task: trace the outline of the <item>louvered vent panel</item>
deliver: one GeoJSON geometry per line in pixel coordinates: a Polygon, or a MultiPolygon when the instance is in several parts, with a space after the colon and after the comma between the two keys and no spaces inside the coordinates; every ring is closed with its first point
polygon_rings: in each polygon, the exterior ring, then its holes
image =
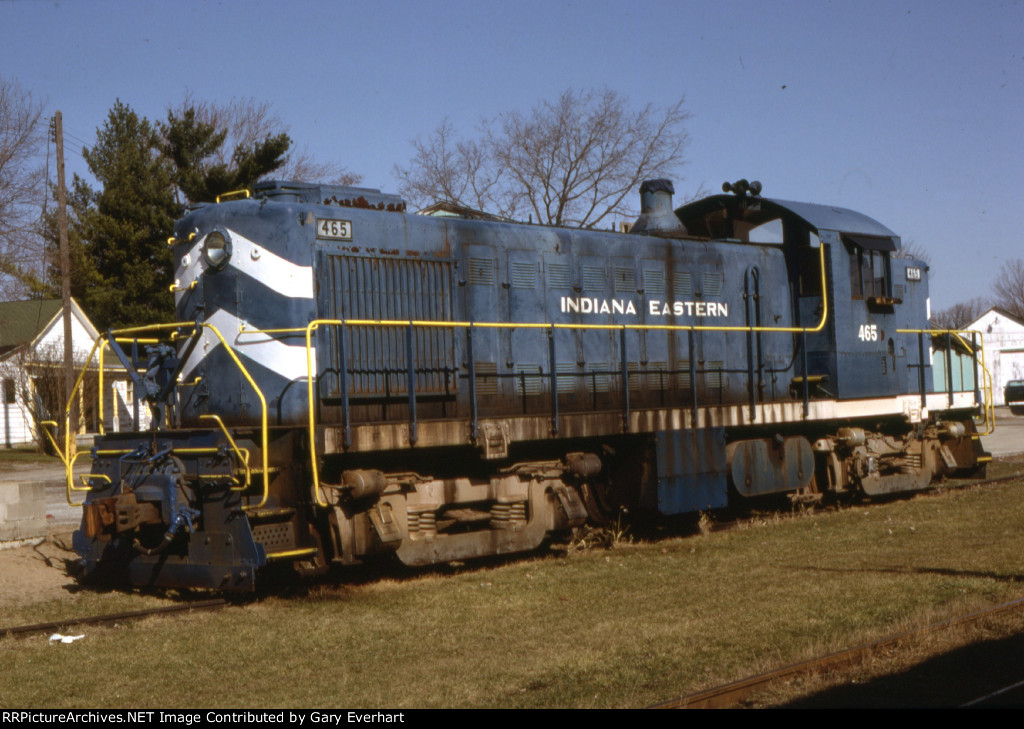
{"type": "Polygon", "coordinates": [[[724,361],[707,361],[705,367],[705,380],[709,389],[716,390],[725,386],[725,376],[722,371],[724,368],[724,361]]]}
{"type": "Polygon", "coordinates": [[[549,263],[547,266],[547,278],[549,287],[563,288],[567,288],[571,287],[570,268],[568,264],[560,263],[549,263]]]}
{"type": "Polygon", "coordinates": [[[591,392],[602,393],[610,392],[611,374],[606,363],[596,363],[594,364],[588,364],[584,378],[587,390],[591,392]]]}
{"type": "Polygon", "coordinates": [[[628,363],[627,368],[628,374],[628,386],[630,391],[637,391],[641,389],[641,381],[639,373],[638,374],[639,367],[637,363],[628,363]]]}
{"type": "Polygon", "coordinates": [[[620,267],[614,267],[614,291],[618,293],[627,293],[635,291],[636,287],[635,277],[635,273],[632,268],[620,267]]]}
{"type": "Polygon", "coordinates": [[[681,297],[688,297],[693,295],[693,289],[692,276],[690,272],[677,272],[672,275],[673,281],[673,295],[681,297]]]}
{"type": "Polygon", "coordinates": [[[490,259],[476,258],[471,257],[468,261],[469,268],[467,277],[469,284],[493,286],[495,280],[494,265],[494,261],[490,259]]]}
{"type": "Polygon", "coordinates": [[[667,372],[667,363],[663,361],[657,361],[655,362],[649,362],[646,368],[648,388],[654,390],[669,389],[671,386],[671,378],[667,372]]]}
{"type": "Polygon", "coordinates": [[[604,291],[606,282],[605,269],[599,267],[585,266],[582,269],[582,281],[584,292],[593,294],[604,291]]]}
{"type": "MultiPolygon", "coordinates": [[[[345,319],[451,321],[450,263],[446,261],[346,256],[326,256],[324,273],[330,286],[324,318],[345,319]]],[[[402,327],[348,326],[346,330],[345,354],[350,397],[407,394],[406,330],[402,327]]],[[[453,348],[453,331],[446,327],[415,328],[412,336],[417,393],[455,393],[456,387],[453,348]]],[[[340,396],[338,327],[323,327],[327,353],[318,352],[323,394],[329,397],[340,396]]]]}
{"type": "Polygon", "coordinates": [[[656,270],[644,270],[644,290],[647,295],[663,295],[665,292],[665,276],[664,271],[656,270]]]}
{"type": "Polygon", "coordinates": [[[544,391],[543,382],[546,377],[537,366],[523,366],[518,369],[515,376],[517,394],[531,396],[539,395],[544,391]]]}
{"type": "Polygon", "coordinates": [[[703,290],[702,292],[704,297],[716,297],[721,294],[723,274],[719,273],[705,272],[702,276],[703,290]]]}
{"type": "Polygon", "coordinates": [[[575,392],[577,381],[577,371],[576,366],[572,363],[558,363],[556,366],[557,380],[557,387],[559,394],[570,393],[575,392]]]}
{"type": "Polygon", "coordinates": [[[677,365],[679,369],[676,375],[676,385],[679,390],[691,390],[691,378],[689,368],[689,361],[678,362],[677,365]]]}
{"type": "Polygon", "coordinates": [[[479,396],[498,395],[497,364],[490,362],[475,362],[476,384],[476,391],[479,396]]]}
{"type": "Polygon", "coordinates": [[[513,288],[520,289],[535,289],[538,275],[538,265],[535,263],[521,262],[511,262],[511,283],[513,288]]]}

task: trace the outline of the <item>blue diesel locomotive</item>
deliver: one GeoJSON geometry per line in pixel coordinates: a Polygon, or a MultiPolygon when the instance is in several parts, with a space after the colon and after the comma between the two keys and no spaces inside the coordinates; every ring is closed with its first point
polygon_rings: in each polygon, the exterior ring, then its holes
{"type": "Polygon", "coordinates": [[[177,323],[106,333],[96,347],[119,360],[133,380],[134,398],[152,413],[151,430],[103,433],[96,438],[91,475],[68,487],[85,492],[82,525],[73,538],[85,574],[147,585],[246,590],[275,562],[307,574],[388,555],[412,566],[534,549],[551,533],[606,520],[620,513],[674,515],[722,507],[735,500],[776,493],[811,499],[830,493],[877,494],[925,488],[935,479],[985,463],[973,420],[981,407],[973,345],[928,334],[927,266],[895,255],[901,240],[883,225],[849,209],[761,198],[759,183],[738,182],[719,194],[673,209],[671,182],[654,179],[641,186],[642,214],[627,233],[557,228],[511,222],[453,206],[437,206],[434,215],[410,214],[401,198],[374,190],[285,182],[264,182],[243,198],[196,206],[175,226],[174,249],[177,323]],[[933,352],[945,341],[942,378],[932,371],[933,352]]]}

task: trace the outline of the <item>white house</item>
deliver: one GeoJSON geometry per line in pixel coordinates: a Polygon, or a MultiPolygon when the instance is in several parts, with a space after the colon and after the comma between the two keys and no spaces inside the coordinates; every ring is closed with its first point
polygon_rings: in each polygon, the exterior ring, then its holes
{"type": "MultiPolygon", "coordinates": [[[[62,304],[59,300],[0,301],[0,399],[4,408],[0,424],[0,447],[36,442],[35,419],[61,421],[65,405],[63,369],[63,327],[62,304]]],[[[124,371],[105,363],[103,390],[103,423],[106,430],[131,429],[131,409],[132,386],[124,371]]],[[[72,351],[76,366],[76,377],[93,348],[98,332],[76,301],[72,300],[72,351]]],[[[95,432],[99,429],[98,384],[98,360],[94,357],[79,393],[79,405],[82,415],[79,431],[95,432]]],[[[149,421],[144,406],[139,418],[149,421]]]]}
{"type": "Polygon", "coordinates": [[[992,378],[994,401],[996,405],[1004,405],[1003,390],[1007,382],[1017,379],[1024,380],[1024,322],[1000,307],[991,308],[965,328],[980,331],[983,339],[984,362],[992,378]]]}

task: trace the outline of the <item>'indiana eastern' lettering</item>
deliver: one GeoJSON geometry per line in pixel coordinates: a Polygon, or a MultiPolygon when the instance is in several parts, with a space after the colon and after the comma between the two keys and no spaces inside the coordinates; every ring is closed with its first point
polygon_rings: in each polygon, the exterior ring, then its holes
{"type": "MultiPolygon", "coordinates": [[[[729,317],[728,303],[709,301],[662,301],[653,299],[648,301],[648,315],[653,316],[729,317]]],[[[615,314],[636,315],[637,311],[632,301],[624,299],[605,299],[581,297],[560,297],[560,312],[565,313],[598,314],[615,314]]]]}

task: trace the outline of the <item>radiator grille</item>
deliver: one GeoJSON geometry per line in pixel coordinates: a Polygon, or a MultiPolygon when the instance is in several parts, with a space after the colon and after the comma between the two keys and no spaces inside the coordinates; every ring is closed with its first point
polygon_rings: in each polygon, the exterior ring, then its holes
{"type": "MultiPolygon", "coordinates": [[[[452,321],[449,261],[326,255],[320,276],[325,318],[343,319],[452,321]]],[[[349,396],[386,396],[407,393],[407,333],[405,327],[348,326],[345,344],[349,396]]],[[[454,393],[456,386],[453,349],[453,333],[450,328],[431,327],[413,329],[413,343],[416,393],[454,393]]],[[[336,396],[340,393],[339,328],[326,326],[322,331],[326,350],[318,353],[323,395],[336,396]]],[[[493,265],[477,269],[485,277],[489,274],[493,279],[493,265]]]]}

